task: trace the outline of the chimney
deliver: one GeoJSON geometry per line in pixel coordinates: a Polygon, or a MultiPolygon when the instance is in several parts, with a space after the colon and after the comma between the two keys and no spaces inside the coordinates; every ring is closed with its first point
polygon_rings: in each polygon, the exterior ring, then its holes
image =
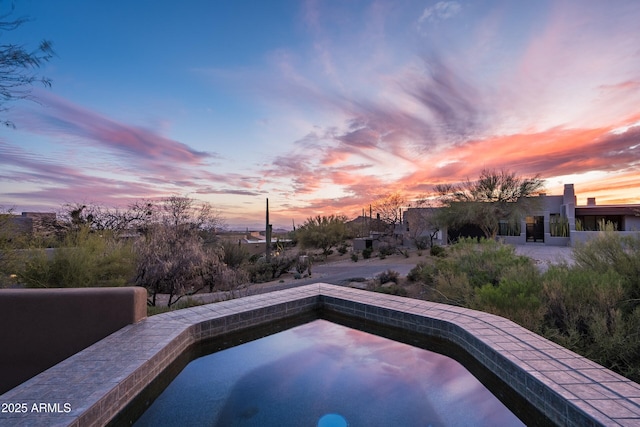
{"type": "Polygon", "coordinates": [[[594,197],[591,197],[587,198],[587,206],[596,206],[596,198],[594,197]]]}
{"type": "Polygon", "coordinates": [[[573,203],[575,206],[576,202],[576,198],[573,184],[565,184],[564,187],[563,200],[563,204],[567,205],[573,203]]]}

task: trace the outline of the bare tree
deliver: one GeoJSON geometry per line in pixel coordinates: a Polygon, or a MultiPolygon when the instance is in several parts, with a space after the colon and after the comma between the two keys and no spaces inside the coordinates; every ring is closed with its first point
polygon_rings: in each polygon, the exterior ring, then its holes
{"type": "Polygon", "coordinates": [[[210,292],[216,288],[228,290],[242,281],[241,272],[236,273],[222,262],[223,253],[218,247],[205,244],[203,233],[213,234],[223,224],[223,220],[209,205],[184,196],[171,196],[150,209],[154,220],[144,234],[134,245],[138,259],[136,284],[146,287],[151,295],[150,305],[156,305],[157,295],[161,293],[168,294],[168,306],[173,305],[183,297],[194,294],[208,287],[210,292]]]}
{"type": "Polygon", "coordinates": [[[404,220],[408,229],[407,234],[418,249],[426,249],[432,246],[437,235],[441,228],[438,223],[437,208],[426,206],[410,207],[405,213],[404,220]]]}
{"type": "Polygon", "coordinates": [[[86,226],[95,231],[109,230],[117,234],[125,232],[143,232],[148,228],[152,221],[155,207],[152,202],[144,201],[139,201],[130,205],[126,208],[117,208],[106,207],[99,204],[68,203],[63,206],[59,216],[62,222],[66,224],[71,230],[86,226]]]}
{"type": "Polygon", "coordinates": [[[158,217],[156,218],[160,223],[182,229],[191,229],[214,232],[214,233],[224,227],[224,221],[218,212],[215,212],[211,205],[205,202],[203,203],[187,196],[173,195],[161,201],[155,210],[158,217]]]}
{"type": "Polygon", "coordinates": [[[543,189],[544,181],[537,175],[533,177],[518,177],[514,172],[489,170],[484,169],[481,173],[479,179],[475,181],[468,180],[460,184],[439,185],[435,188],[443,208],[439,210],[439,221],[453,227],[471,224],[479,226],[486,238],[495,238],[498,232],[500,220],[519,221],[522,216],[538,208],[539,200],[536,196],[543,189]]]}
{"type": "MultiPolygon", "coordinates": [[[[12,43],[6,44],[0,44],[0,112],[5,112],[8,108],[5,104],[22,99],[31,99],[31,86],[35,83],[39,83],[46,87],[51,87],[51,79],[39,76],[34,71],[53,58],[54,54],[51,41],[43,40],[35,50],[29,51],[24,46],[12,43]]],[[[28,22],[28,18],[9,19],[13,11],[13,6],[10,12],[0,15],[0,33],[14,30],[28,22]]],[[[11,121],[3,119],[0,123],[10,127],[16,127],[11,121]]]]}
{"type": "Polygon", "coordinates": [[[406,205],[406,201],[403,195],[398,192],[392,192],[384,195],[378,198],[372,205],[373,211],[379,214],[381,220],[388,224],[392,225],[399,224],[402,219],[402,208],[406,205]]]}
{"type": "Polygon", "coordinates": [[[135,250],[138,258],[136,284],[147,288],[151,296],[150,304],[155,306],[157,294],[164,293],[169,295],[168,307],[172,305],[183,296],[195,293],[203,289],[207,286],[205,279],[210,273],[209,269],[215,269],[218,258],[204,250],[198,234],[173,227],[168,227],[161,224],[155,224],[145,236],[136,241],[135,250]]]}

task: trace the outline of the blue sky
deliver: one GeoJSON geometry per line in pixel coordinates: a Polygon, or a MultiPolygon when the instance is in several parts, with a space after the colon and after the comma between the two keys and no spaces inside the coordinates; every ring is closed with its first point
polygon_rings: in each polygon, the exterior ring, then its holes
{"type": "Polygon", "coordinates": [[[13,16],[29,16],[32,20],[17,30],[1,34],[3,43],[16,42],[34,48],[43,39],[52,40],[57,56],[38,72],[53,79],[52,89],[34,87],[33,94],[40,102],[17,102],[5,114],[18,129],[0,129],[0,205],[23,210],[55,210],[65,203],[92,203],[122,207],[133,201],[182,194],[212,203],[232,226],[261,225],[265,198],[269,197],[274,226],[288,226],[312,215],[338,213],[353,217],[382,194],[399,191],[409,200],[429,193],[435,184],[475,178],[483,168],[505,168],[523,175],[540,174],[547,182],[547,193],[560,193],[564,183],[575,183],[580,203],[595,195],[600,203],[640,203],[640,2],[634,1],[348,1],[144,1],[16,0],[13,16]]]}

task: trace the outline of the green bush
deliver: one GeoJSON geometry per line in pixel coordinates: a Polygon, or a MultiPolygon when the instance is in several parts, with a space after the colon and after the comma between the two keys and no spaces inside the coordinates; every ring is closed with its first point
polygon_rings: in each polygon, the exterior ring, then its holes
{"type": "Polygon", "coordinates": [[[224,240],[221,245],[223,250],[222,255],[222,260],[229,268],[236,269],[240,267],[249,260],[249,253],[245,247],[239,244],[229,241],[224,240]]]}
{"type": "Polygon", "coordinates": [[[357,262],[359,258],[358,259],[358,254],[355,252],[354,251],[351,255],[351,259],[353,262],[357,262]]]}
{"type": "MultiPolygon", "coordinates": [[[[602,273],[612,270],[620,275],[627,299],[636,300],[640,299],[640,236],[624,236],[612,229],[612,225],[605,226],[605,231],[600,232],[597,237],[585,243],[577,243],[572,251],[576,266],[584,268],[595,273],[602,273]]],[[[631,312],[638,303],[630,305],[626,308],[631,312]]]]}
{"type": "Polygon", "coordinates": [[[637,339],[640,326],[640,308],[637,304],[631,309],[625,293],[625,276],[611,269],[602,273],[585,266],[574,267],[553,267],[545,274],[543,284],[543,305],[546,309],[544,315],[543,334],[558,343],[637,382],[640,378],[640,340],[637,339]]]}
{"type": "Polygon", "coordinates": [[[401,286],[397,285],[393,285],[393,286],[386,287],[378,286],[373,289],[375,293],[376,292],[392,295],[403,296],[407,296],[407,291],[401,286]]]}
{"type": "Polygon", "coordinates": [[[337,248],[339,254],[342,255],[346,254],[348,252],[348,248],[346,244],[343,244],[339,246],[338,249],[337,248]]]}
{"type": "Polygon", "coordinates": [[[438,271],[434,277],[434,282],[433,286],[428,288],[428,294],[431,300],[438,302],[465,307],[470,307],[474,297],[474,288],[469,282],[469,277],[465,274],[461,274],[451,271],[438,271]]]}
{"type": "Polygon", "coordinates": [[[513,266],[507,270],[497,286],[486,284],[476,290],[472,307],[479,310],[496,314],[508,318],[533,331],[538,331],[542,322],[542,307],[540,297],[542,286],[538,269],[532,264],[513,266]]]}
{"type": "Polygon", "coordinates": [[[121,286],[131,284],[134,276],[136,258],[133,252],[131,243],[116,238],[108,232],[95,233],[86,228],[82,228],[69,234],[62,247],[55,249],[51,257],[47,256],[44,250],[31,251],[27,261],[22,270],[17,273],[20,282],[29,287],[70,287],[121,286]]]}
{"type": "Polygon", "coordinates": [[[542,274],[529,258],[516,255],[513,247],[493,241],[462,240],[451,247],[446,258],[437,258],[417,264],[407,276],[410,281],[425,283],[424,294],[428,300],[472,308],[503,316],[635,381],[640,381],[640,341],[638,337],[640,328],[640,238],[604,231],[596,238],[574,248],[575,266],[563,264],[550,267],[542,274]]]}
{"type": "Polygon", "coordinates": [[[373,252],[373,249],[369,247],[364,249],[363,249],[362,253],[363,259],[369,259],[371,256],[373,252]]]}
{"type": "Polygon", "coordinates": [[[462,239],[457,243],[451,246],[447,257],[436,259],[436,266],[438,270],[466,276],[471,286],[475,288],[487,284],[498,285],[504,272],[511,267],[533,263],[531,259],[524,256],[516,255],[514,247],[492,240],[482,239],[478,242],[474,239],[462,239]]]}
{"type": "Polygon", "coordinates": [[[378,247],[378,251],[381,256],[383,257],[393,255],[396,251],[396,247],[390,244],[386,243],[381,243],[378,247]]]}
{"type": "Polygon", "coordinates": [[[411,282],[421,282],[428,285],[433,285],[435,275],[437,271],[434,265],[430,263],[423,262],[419,262],[415,267],[411,269],[407,275],[407,279],[411,282]]]}
{"type": "MultiPolygon", "coordinates": [[[[280,277],[284,273],[288,271],[296,262],[298,258],[294,257],[289,257],[281,255],[282,256],[273,257],[269,263],[263,258],[259,259],[256,263],[250,264],[247,268],[249,279],[252,283],[260,283],[270,281],[280,277]]],[[[310,267],[307,267],[309,271],[310,275],[310,267]]]]}
{"type": "Polygon", "coordinates": [[[272,274],[271,264],[266,262],[264,259],[260,259],[256,262],[251,264],[246,267],[250,282],[255,283],[261,283],[269,281],[273,279],[272,274]]]}
{"type": "Polygon", "coordinates": [[[430,251],[430,255],[433,256],[439,257],[443,257],[446,255],[446,251],[444,247],[443,247],[439,245],[435,244],[431,246],[430,251]]]}

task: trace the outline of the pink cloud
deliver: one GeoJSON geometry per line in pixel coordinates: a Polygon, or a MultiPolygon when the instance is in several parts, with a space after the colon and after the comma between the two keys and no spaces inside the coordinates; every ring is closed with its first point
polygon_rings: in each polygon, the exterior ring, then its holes
{"type": "Polygon", "coordinates": [[[185,144],[162,136],[153,131],[137,126],[119,122],[77,105],[69,101],[53,95],[48,92],[42,92],[37,95],[41,101],[47,108],[41,109],[29,127],[31,131],[52,135],[65,135],[79,137],[84,141],[91,143],[97,147],[107,149],[119,155],[134,156],[134,162],[154,168],[160,163],[175,163],[192,166],[203,165],[205,160],[216,157],[214,154],[194,150],[185,144]]]}

